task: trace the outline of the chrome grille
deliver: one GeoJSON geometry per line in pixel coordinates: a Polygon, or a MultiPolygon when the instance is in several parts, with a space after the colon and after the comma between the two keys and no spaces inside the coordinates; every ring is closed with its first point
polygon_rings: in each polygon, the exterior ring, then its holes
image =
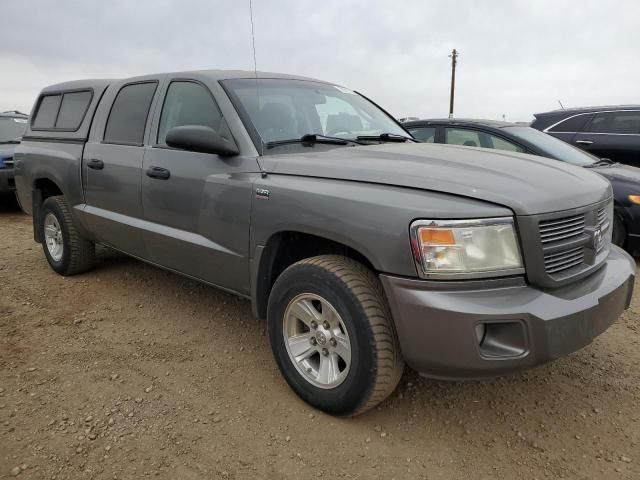
{"type": "Polygon", "coordinates": [[[552,274],[567,270],[583,263],[584,259],[584,251],[583,247],[579,247],[553,254],[548,254],[544,256],[545,269],[548,274],[552,274]]]}
{"type": "Polygon", "coordinates": [[[603,233],[608,231],[611,224],[610,225],[610,220],[608,216],[608,209],[606,208],[600,208],[597,212],[597,223],[600,227],[603,233]]]}
{"type": "Polygon", "coordinates": [[[583,233],[585,224],[585,218],[584,214],[581,214],[568,217],[540,222],[539,226],[541,242],[544,244],[548,244],[580,236],[583,233]]]}
{"type": "Polygon", "coordinates": [[[538,225],[544,260],[545,272],[553,278],[563,277],[582,270],[595,262],[595,257],[607,247],[607,241],[602,241],[595,251],[594,229],[600,229],[600,235],[604,237],[610,228],[609,207],[601,206],[599,208],[564,217],[541,220],[538,225]]]}
{"type": "Polygon", "coordinates": [[[610,198],[594,204],[563,211],[518,216],[517,221],[527,278],[531,284],[546,288],[556,288],[585,277],[599,268],[607,258],[611,241],[613,205],[610,198]]]}

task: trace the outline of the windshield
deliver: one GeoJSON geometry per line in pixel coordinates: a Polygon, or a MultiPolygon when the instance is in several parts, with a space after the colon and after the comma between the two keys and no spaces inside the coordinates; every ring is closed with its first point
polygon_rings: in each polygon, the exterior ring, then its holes
{"type": "Polygon", "coordinates": [[[383,111],[365,98],[352,91],[342,87],[317,82],[286,79],[234,79],[223,82],[235,102],[239,104],[263,144],[295,139],[300,139],[305,135],[320,135],[359,142],[358,137],[378,137],[383,134],[388,134],[409,137],[411,136],[383,111]]]}
{"type": "Polygon", "coordinates": [[[15,140],[22,136],[25,130],[28,121],[24,118],[16,117],[0,117],[0,142],[7,142],[15,140]]]}
{"type": "Polygon", "coordinates": [[[591,165],[598,161],[597,158],[552,136],[531,127],[503,127],[504,130],[531,143],[544,152],[548,156],[574,165],[585,166],[591,165]]]}

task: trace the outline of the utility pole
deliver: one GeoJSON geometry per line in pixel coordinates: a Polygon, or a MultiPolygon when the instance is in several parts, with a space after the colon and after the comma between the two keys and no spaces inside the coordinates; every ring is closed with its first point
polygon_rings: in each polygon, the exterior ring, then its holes
{"type": "Polygon", "coordinates": [[[457,63],[458,51],[454,48],[449,56],[452,60],[451,63],[452,74],[451,72],[451,84],[450,97],[449,118],[452,119],[453,117],[454,105],[455,83],[455,72],[457,63]]]}

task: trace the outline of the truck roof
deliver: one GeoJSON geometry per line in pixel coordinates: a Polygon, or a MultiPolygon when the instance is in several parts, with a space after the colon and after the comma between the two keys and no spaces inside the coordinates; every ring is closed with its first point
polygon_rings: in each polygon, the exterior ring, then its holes
{"type": "MultiPolygon", "coordinates": [[[[329,83],[324,81],[312,78],[294,75],[271,72],[264,72],[260,71],[256,72],[249,70],[215,70],[199,70],[157,73],[158,76],[170,74],[188,77],[195,74],[207,76],[214,80],[221,80],[247,78],[251,79],[256,77],[266,79],[266,78],[291,79],[311,81],[323,83],[329,83]]],[[[43,93],[84,88],[104,87],[114,82],[119,82],[125,80],[130,81],[134,81],[139,78],[148,78],[154,74],[146,74],[142,76],[108,79],[94,79],[78,80],[60,83],[48,86],[43,89],[43,93]]]]}
{"type": "Polygon", "coordinates": [[[79,80],[64,82],[47,86],[43,89],[41,93],[49,93],[61,91],[69,91],[77,89],[85,89],[89,88],[96,89],[105,88],[115,80],[113,79],[88,79],[84,80],[79,80]]]}

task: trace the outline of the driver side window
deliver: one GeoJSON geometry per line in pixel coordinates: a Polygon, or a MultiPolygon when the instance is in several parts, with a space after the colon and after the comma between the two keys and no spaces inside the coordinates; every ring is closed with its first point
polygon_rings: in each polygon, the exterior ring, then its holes
{"type": "Polygon", "coordinates": [[[477,147],[481,147],[482,145],[480,140],[480,136],[479,132],[467,129],[449,128],[445,128],[445,143],[449,144],[466,146],[477,147]]]}
{"type": "Polygon", "coordinates": [[[191,125],[207,126],[219,133],[222,120],[222,115],[217,104],[208,90],[201,84],[189,81],[175,81],[170,84],[166,94],[162,110],[158,132],[157,143],[161,145],[166,145],[166,134],[170,129],[178,126],[191,125]]]}

